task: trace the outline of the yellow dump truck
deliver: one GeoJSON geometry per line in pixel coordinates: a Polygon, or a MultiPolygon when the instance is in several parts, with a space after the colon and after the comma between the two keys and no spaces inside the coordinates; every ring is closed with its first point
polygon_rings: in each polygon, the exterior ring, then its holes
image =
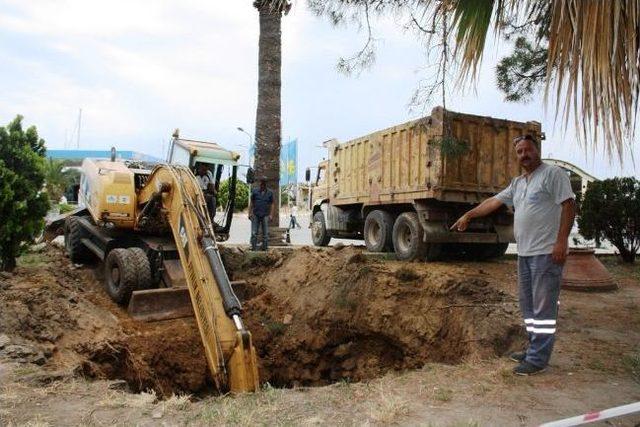
{"type": "Polygon", "coordinates": [[[314,245],[326,246],[332,238],[364,239],[367,249],[375,252],[394,251],[399,259],[408,260],[419,259],[434,260],[446,254],[453,254],[475,259],[489,258],[503,255],[512,237],[513,214],[505,207],[489,217],[473,220],[465,233],[452,232],[448,229],[462,213],[507,186],[512,177],[520,173],[512,143],[513,137],[530,133],[539,141],[543,138],[540,122],[519,122],[453,112],[436,106],[429,116],[382,130],[342,143],[332,140],[327,143],[329,158],[319,164],[311,198],[313,202],[311,229],[314,245]]]}

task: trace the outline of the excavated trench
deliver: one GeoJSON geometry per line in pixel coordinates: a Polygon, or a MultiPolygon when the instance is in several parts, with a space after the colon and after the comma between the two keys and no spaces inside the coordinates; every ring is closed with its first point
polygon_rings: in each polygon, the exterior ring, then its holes
{"type": "MultiPolygon", "coordinates": [[[[514,298],[492,285],[485,276],[475,275],[455,264],[405,263],[373,260],[364,256],[357,249],[347,247],[339,249],[319,250],[312,248],[256,255],[228,249],[222,253],[231,280],[246,280],[246,285],[236,290],[244,306],[244,319],[258,353],[261,382],[280,387],[323,385],[342,380],[366,381],[391,371],[418,368],[429,362],[458,363],[467,358],[486,358],[504,354],[518,342],[521,332],[514,298]]],[[[153,389],[163,398],[179,392],[198,395],[214,392],[197,329],[193,318],[150,323],[135,322],[108,299],[89,271],[65,273],[54,265],[45,272],[56,277],[41,277],[41,300],[33,301],[33,295],[16,289],[7,293],[11,303],[5,312],[7,321],[20,312],[28,318],[29,329],[17,322],[12,334],[32,330],[35,323],[48,332],[45,345],[53,346],[47,364],[53,368],[72,365],[76,374],[89,378],[124,380],[130,390],[136,392],[153,389]]],[[[53,252],[52,258],[61,266],[68,265],[68,260],[53,252]]],[[[22,336],[43,345],[41,338],[22,336]]]]}
{"type": "MultiPolygon", "coordinates": [[[[341,250],[300,249],[292,253],[274,253],[248,256],[238,251],[225,250],[224,259],[231,279],[246,281],[246,285],[236,290],[245,308],[244,318],[258,352],[261,381],[279,387],[323,385],[342,380],[365,381],[382,375],[389,371],[418,368],[429,362],[458,363],[469,357],[491,357],[505,353],[521,333],[513,298],[491,286],[486,280],[467,276],[451,265],[405,264],[367,259],[357,249],[345,248],[341,250]]],[[[152,388],[165,397],[173,393],[203,393],[212,390],[199,336],[192,319],[138,325],[139,330],[120,341],[85,345],[77,349],[87,357],[78,369],[83,375],[96,378],[124,379],[134,392],[152,388]]]]}

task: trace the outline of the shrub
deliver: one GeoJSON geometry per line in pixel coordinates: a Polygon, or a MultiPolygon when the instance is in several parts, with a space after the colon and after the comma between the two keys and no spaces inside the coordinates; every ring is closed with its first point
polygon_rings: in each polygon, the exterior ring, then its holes
{"type": "Polygon", "coordinates": [[[38,137],[36,128],[32,126],[25,131],[22,128],[22,116],[18,116],[5,127],[0,127],[0,219],[0,269],[11,271],[16,267],[16,258],[21,252],[25,242],[31,241],[41,231],[44,224],[43,219],[49,208],[49,200],[46,193],[42,192],[45,175],[45,152],[44,141],[38,137]]]}
{"type": "Polygon", "coordinates": [[[619,251],[624,262],[633,263],[636,254],[640,248],[640,182],[632,177],[608,179],[590,183],[584,196],[580,202],[578,222],[579,232],[588,239],[595,239],[598,245],[603,238],[609,240],[619,251]]]}
{"type": "MultiPolygon", "coordinates": [[[[239,180],[238,179],[236,186],[236,190],[235,211],[242,211],[248,207],[249,193],[249,185],[239,180]]],[[[230,180],[226,179],[221,182],[218,195],[219,205],[224,208],[227,204],[229,195],[229,181],[230,180]]]]}

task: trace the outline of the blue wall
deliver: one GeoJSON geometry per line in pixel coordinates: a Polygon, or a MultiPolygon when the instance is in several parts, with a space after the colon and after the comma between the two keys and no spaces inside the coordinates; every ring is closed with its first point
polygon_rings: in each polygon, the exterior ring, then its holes
{"type": "MultiPolygon", "coordinates": [[[[47,150],[46,154],[49,158],[65,160],[80,160],[86,158],[110,158],[111,154],[110,150],[47,150]]],[[[119,159],[128,160],[138,160],[148,162],[162,162],[161,159],[151,156],[133,151],[117,151],[116,157],[119,159]]]]}

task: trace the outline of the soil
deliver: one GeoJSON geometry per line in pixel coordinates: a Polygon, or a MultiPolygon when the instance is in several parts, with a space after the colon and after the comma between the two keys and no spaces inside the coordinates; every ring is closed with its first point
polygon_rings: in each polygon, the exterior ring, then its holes
{"type": "Polygon", "coordinates": [[[377,377],[388,371],[422,367],[427,362],[458,363],[468,358],[485,358],[501,355],[523,342],[517,340],[522,336],[514,298],[491,286],[486,277],[474,276],[452,265],[439,265],[426,269],[423,265],[382,262],[363,256],[360,250],[349,247],[338,251],[303,248],[288,255],[276,252],[250,262],[260,268],[242,268],[232,271],[235,280],[245,279],[251,296],[245,303],[248,329],[252,331],[259,354],[263,379],[276,386],[320,385],[340,380],[361,381],[377,377]],[[274,263],[269,269],[263,268],[270,260],[274,263]]]}
{"type": "MultiPolygon", "coordinates": [[[[485,277],[472,276],[452,265],[443,265],[426,270],[417,264],[385,263],[363,256],[359,249],[350,248],[328,251],[305,248],[297,251],[273,252],[248,258],[236,251],[225,251],[229,274],[235,280],[247,280],[240,294],[244,304],[244,319],[258,351],[261,382],[284,387],[322,385],[341,380],[362,381],[377,377],[389,371],[422,367],[427,362],[458,363],[468,357],[483,358],[501,355],[512,348],[522,334],[514,298],[491,286],[485,277]]],[[[75,268],[58,249],[50,248],[41,254],[42,268],[35,271],[21,269],[5,283],[0,331],[32,349],[36,357],[45,356],[47,367],[69,370],[89,378],[124,379],[133,393],[153,389],[158,395],[166,397],[176,393],[196,394],[211,391],[206,361],[193,318],[147,323],[132,320],[122,308],[111,302],[100,287],[99,268],[75,268]]]]}
{"type": "Polygon", "coordinates": [[[137,322],[128,317],[125,310],[112,302],[101,287],[99,266],[75,267],[63,254],[61,250],[51,247],[38,255],[38,266],[18,268],[13,275],[3,280],[0,302],[3,308],[0,312],[0,333],[9,337],[12,344],[20,346],[35,357],[46,357],[45,366],[53,371],[85,376],[91,378],[123,379],[129,384],[131,391],[138,392],[153,388],[160,396],[168,396],[175,392],[198,393],[209,389],[206,361],[193,319],[181,319],[165,322],[147,323],[137,322]]]}
{"type": "MultiPolygon", "coordinates": [[[[609,294],[562,293],[559,323],[563,325],[550,372],[520,385],[510,373],[511,365],[499,356],[524,345],[515,296],[515,263],[510,259],[481,263],[404,263],[365,256],[356,248],[276,250],[265,254],[250,254],[234,248],[222,252],[231,279],[247,281],[236,290],[244,305],[244,319],[258,349],[261,381],[267,388],[251,397],[234,399],[210,397],[218,394],[211,385],[199,335],[192,318],[150,323],[136,322],[108,298],[100,283],[99,266],[73,266],[58,248],[50,247],[22,258],[14,274],[0,274],[0,424],[36,423],[42,418],[54,424],[154,424],[158,417],[170,424],[340,423],[357,424],[398,422],[408,424],[477,425],[476,419],[492,425],[523,425],[640,400],[640,274],[609,261],[607,265],[616,276],[621,289],[609,294]],[[180,410],[174,409],[175,396],[186,393],[201,400],[179,404],[180,410]],[[287,392],[270,387],[294,388],[287,392]],[[69,404],[76,409],[70,417],[69,404]]],[[[640,419],[631,417],[613,425],[635,425],[640,419]]]]}

